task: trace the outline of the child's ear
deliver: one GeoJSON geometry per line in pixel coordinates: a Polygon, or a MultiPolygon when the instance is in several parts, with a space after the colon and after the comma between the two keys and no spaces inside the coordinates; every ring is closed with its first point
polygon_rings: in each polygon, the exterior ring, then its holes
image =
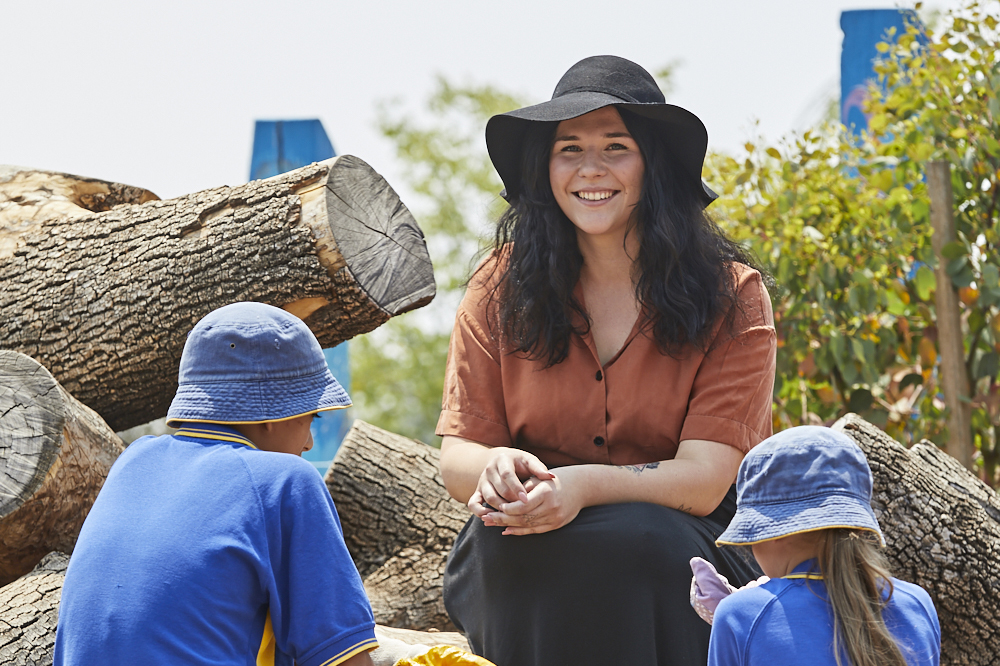
{"type": "Polygon", "coordinates": [[[262,424],[267,432],[271,432],[273,430],[274,422],[268,421],[267,421],[263,423],[262,424]]]}

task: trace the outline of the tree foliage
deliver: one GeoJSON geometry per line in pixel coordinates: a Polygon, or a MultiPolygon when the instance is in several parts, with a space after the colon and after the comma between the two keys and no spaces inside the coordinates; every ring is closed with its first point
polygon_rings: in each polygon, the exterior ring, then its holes
{"type": "Polygon", "coordinates": [[[962,301],[967,368],[974,390],[973,425],[986,479],[995,483],[1000,407],[997,379],[1000,342],[1000,261],[996,254],[997,183],[1000,154],[997,91],[1000,84],[997,32],[999,3],[972,0],[943,16],[938,35],[913,24],[901,35],[890,34],[879,49],[884,55],[868,104],[870,132],[858,139],[839,126],[827,126],[795,136],[775,148],[749,144],[741,157],[714,156],[705,175],[726,194],[715,210],[726,227],[756,253],[777,280],[772,294],[779,337],[779,366],[775,397],[775,427],[828,421],[848,411],[859,412],[907,444],[925,436],[940,444],[947,436],[944,405],[938,382],[938,344],[934,303],[936,259],[930,248],[929,200],[923,172],[929,159],[951,161],[959,241],[946,247],[943,260],[962,301]]]}

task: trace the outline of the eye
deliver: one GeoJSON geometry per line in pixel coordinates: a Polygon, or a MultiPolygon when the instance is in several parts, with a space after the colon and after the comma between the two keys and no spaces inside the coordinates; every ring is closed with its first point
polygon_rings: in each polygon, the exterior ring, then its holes
{"type": "Polygon", "coordinates": [[[582,149],[578,146],[573,144],[562,147],[558,152],[581,152],[582,149]]]}
{"type": "Polygon", "coordinates": [[[628,150],[629,148],[623,144],[619,143],[613,143],[608,146],[607,150],[628,150]]]}

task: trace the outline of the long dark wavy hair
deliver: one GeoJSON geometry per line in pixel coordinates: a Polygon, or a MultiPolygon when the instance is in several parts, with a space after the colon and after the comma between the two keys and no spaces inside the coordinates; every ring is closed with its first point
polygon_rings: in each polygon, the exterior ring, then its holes
{"type": "MultiPolygon", "coordinates": [[[[681,178],[658,122],[617,107],[645,162],[641,197],[631,217],[628,234],[638,234],[638,256],[633,258],[636,296],[662,353],[679,356],[687,344],[707,351],[714,325],[721,316],[730,321],[739,307],[736,297],[733,263],[742,263],[756,268],[749,256],[706,215],[700,193],[692,187],[692,177],[681,178]]],[[[544,362],[547,367],[561,362],[568,355],[571,333],[586,334],[590,324],[587,314],[573,293],[583,263],[574,226],[556,203],[549,180],[549,159],[557,123],[533,123],[523,143],[522,164],[523,183],[498,221],[492,250],[497,261],[484,263],[495,272],[486,278],[491,285],[488,303],[497,305],[501,330],[507,350],[544,362]]]]}

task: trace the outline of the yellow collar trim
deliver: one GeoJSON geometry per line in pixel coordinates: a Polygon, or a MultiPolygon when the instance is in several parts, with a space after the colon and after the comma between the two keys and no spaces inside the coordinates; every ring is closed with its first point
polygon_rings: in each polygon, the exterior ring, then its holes
{"type": "Polygon", "coordinates": [[[192,428],[189,427],[178,429],[174,435],[196,438],[231,442],[242,444],[254,449],[258,449],[251,440],[241,435],[233,433],[225,433],[213,430],[192,428]]]}
{"type": "Polygon", "coordinates": [[[823,575],[819,574],[811,573],[792,573],[780,578],[787,579],[799,579],[820,580],[824,579],[823,575]]]}

